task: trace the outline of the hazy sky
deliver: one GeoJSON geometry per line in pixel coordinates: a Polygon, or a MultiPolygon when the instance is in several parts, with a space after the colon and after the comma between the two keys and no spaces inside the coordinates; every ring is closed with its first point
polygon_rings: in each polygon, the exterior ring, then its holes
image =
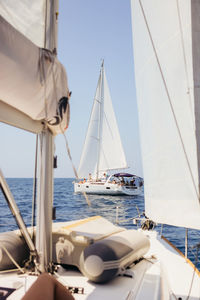
{"type": "MultiPolygon", "coordinates": [[[[67,72],[69,87],[72,92],[71,103],[71,116],[69,129],[66,133],[74,164],[78,168],[81,153],[92,106],[102,59],[105,61],[105,69],[114,109],[118,123],[122,142],[130,169],[127,171],[132,172],[138,175],[142,175],[139,140],[136,99],[135,95],[134,76],[131,23],[130,0],[60,0],[59,17],[58,54],[59,59],[65,67],[67,72]]],[[[33,177],[34,172],[35,138],[33,134],[10,127],[1,123],[0,127],[1,141],[0,153],[1,161],[1,168],[6,177],[33,177]]],[[[58,169],[55,170],[55,177],[74,177],[73,170],[68,158],[63,135],[58,135],[55,140],[56,144],[56,154],[58,157],[58,169]]]]}

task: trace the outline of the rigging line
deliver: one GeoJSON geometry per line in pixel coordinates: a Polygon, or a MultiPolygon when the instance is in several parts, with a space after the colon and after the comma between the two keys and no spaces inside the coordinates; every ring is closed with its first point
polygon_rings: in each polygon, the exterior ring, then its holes
{"type": "MultiPolygon", "coordinates": [[[[107,165],[107,170],[106,171],[110,170],[108,161],[103,148],[102,146],[102,153],[105,161],[106,167],[107,165]]],[[[100,168],[99,171],[102,171],[100,168]]],[[[104,171],[104,170],[103,169],[103,171],[104,171]]]]}
{"type": "MultiPolygon", "coordinates": [[[[62,133],[64,137],[66,147],[69,159],[70,159],[72,166],[76,179],[79,179],[78,174],[74,165],[73,162],[70,150],[66,136],[61,125],[61,119],[59,123],[60,130],[62,133]]],[[[54,61],[53,59],[52,72],[53,82],[55,94],[56,100],[58,100],[57,93],[57,89],[56,84],[54,71],[53,67],[54,63],[54,61]]],[[[85,198],[88,205],[89,207],[91,204],[85,192],[82,192],[85,198]]]]}
{"type": "Polygon", "coordinates": [[[189,250],[195,259],[196,260],[197,259],[197,263],[200,263],[200,259],[197,258],[196,259],[196,255],[193,250],[193,247],[189,247],[189,250]]]}
{"type": "Polygon", "coordinates": [[[192,288],[194,282],[195,270],[197,269],[198,257],[199,247],[197,244],[197,251],[195,259],[195,266],[194,266],[192,278],[189,290],[188,295],[186,299],[187,300],[189,300],[192,288]]]}
{"type": "MultiPolygon", "coordinates": [[[[72,160],[72,158],[69,147],[68,142],[66,136],[63,131],[62,131],[64,138],[65,142],[68,155],[69,158],[71,162],[72,166],[76,179],[79,179],[78,174],[72,160]]],[[[85,197],[86,201],[89,207],[90,205],[91,207],[91,204],[87,195],[85,192],[82,192],[84,197],[85,197]]]]}
{"type": "Polygon", "coordinates": [[[65,134],[63,132],[64,137],[67,150],[68,156],[72,164],[73,169],[76,179],[79,179],[78,174],[72,160],[71,152],[70,151],[67,139],[65,134]]]}
{"type": "Polygon", "coordinates": [[[171,295],[176,299],[174,300],[179,300],[181,298],[177,298],[173,291],[171,291],[171,295]]]}
{"type": "Polygon", "coordinates": [[[181,133],[176,116],[172,103],[170,95],[168,90],[166,81],[162,70],[160,62],[158,56],[153,40],[150,30],[147,20],[141,0],[139,0],[140,7],[142,12],[149,36],[152,46],[155,56],[158,66],[161,76],[166,92],[169,102],[172,113],[178,133],[181,143],[185,157],[188,167],[191,177],[192,181],[199,204],[200,204],[200,200],[198,190],[196,186],[194,178],[190,164],[187,154],[183,139],[181,133]]]}
{"type": "Polygon", "coordinates": [[[10,269],[8,270],[0,270],[0,275],[8,272],[9,270],[9,274],[11,272],[15,272],[19,269],[10,269]]]}
{"type": "MultiPolygon", "coordinates": [[[[111,126],[109,124],[108,119],[104,111],[104,115],[106,123],[112,138],[114,141],[115,138],[112,131],[111,126]]],[[[122,144],[120,136],[119,138],[121,147],[124,154],[125,155],[122,144]]],[[[106,161],[106,158],[104,152],[103,153],[106,161]]],[[[119,130],[118,126],[116,126],[118,131],[119,131],[119,130]]],[[[125,159],[126,161],[126,158],[125,159]]],[[[127,162],[126,163],[127,165],[127,162]]]]}
{"type": "MultiPolygon", "coordinates": [[[[109,125],[108,119],[105,112],[104,111],[105,122],[106,120],[105,124],[106,123],[112,138],[114,141],[114,137],[111,129],[110,123],[109,125]]],[[[118,130],[118,127],[117,128],[118,130]]]]}
{"type": "MultiPolygon", "coordinates": [[[[70,150],[66,136],[61,125],[61,121],[60,119],[59,128],[60,126],[60,131],[61,131],[64,137],[66,147],[69,159],[70,159],[72,166],[76,179],[79,179],[78,174],[74,165],[73,162],[70,150]]],[[[57,89],[56,84],[54,70],[52,65],[52,71],[53,83],[55,92],[56,100],[58,100],[57,95],[57,89]]],[[[91,204],[87,195],[85,192],[82,192],[84,197],[85,197],[86,201],[89,207],[90,205],[91,207],[91,204]]],[[[53,66],[54,64],[54,59],[53,61],[53,66]]]]}
{"type": "Polygon", "coordinates": [[[18,269],[23,273],[26,273],[24,271],[19,265],[10,253],[3,244],[2,246],[1,244],[1,246],[7,255],[13,263],[17,268],[18,269]]]}
{"type": "Polygon", "coordinates": [[[33,183],[33,190],[32,207],[32,223],[31,221],[32,230],[31,237],[33,241],[34,233],[35,219],[36,203],[37,186],[37,169],[38,153],[38,133],[36,136],[36,144],[35,161],[35,167],[33,183]]]}
{"type": "Polygon", "coordinates": [[[187,85],[188,90],[187,93],[189,98],[191,113],[192,117],[193,116],[192,109],[192,102],[190,90],[189,79],[188,70],[187,66],[186,53],[184,44],[183,31],[183,26],[182,26],[180,10],[179,4],[179,0],[176,0],[178,14],[179,26],[181,38],[181,44],[183,52],[183,57],[185,70],[187,85]]]}

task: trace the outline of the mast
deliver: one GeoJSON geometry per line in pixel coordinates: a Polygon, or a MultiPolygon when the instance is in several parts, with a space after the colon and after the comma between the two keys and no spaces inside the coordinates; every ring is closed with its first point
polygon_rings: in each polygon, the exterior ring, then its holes
{"type": "Polygon", "coordinates": [[[49,130],[46,130],[40,134],[40,165],[38,186],[37,205],[37,216],[36,239],[36,248],[38,252],[39,256],[39,267],[41,272],[47,271],[48,266],[52,259],[52,217],[53,195],[53,137],[49,130]]]}
{"type": "Polygon", "coordinates": [[[96,179],[100,178],[99,177],[99,169],[100,159],[102,144],[102,135],[103,121],[104,103],[104,61],[103,61],[101,66],[101,70],[100,89],[100,99],[99,106],[100,104],[99,115],[99,120],[98,137],[98,141],[99,147],[98,145],[97,162],[97,166],[96,179]]]}
{"type": "Polygon", "coordinates": [[[78,174],[80,178],[88,177],[88,173],[92,173],[96,179],[100,176],[99,173],[108,170],[113,170],[121,168],[127,168],[127,164],[126,159],[121,140],[116,118],[113,107],[105,71],[103,62],[101,65],[99,76],[91,113],[89,121],[86,135],[78,170],[78,174]]]}
{"type": "MultiPolygon", "coordinates": [[[[52,260],[52,218],[53,196],[53,149],[54,139],[52,134],[48,128],[46,127],[42,133],[40,133],[40,157],[39,178],[38,185],[37,208],[36,247],[39,255],[39,268],[42,273],[48,270],[49,265],[52,260]]],[[[44,43],[44,48],[50,50],[56,55],[57,43],[57,16],[58,0],[47,0],[46,3],[46,29],[44,43]]]]}

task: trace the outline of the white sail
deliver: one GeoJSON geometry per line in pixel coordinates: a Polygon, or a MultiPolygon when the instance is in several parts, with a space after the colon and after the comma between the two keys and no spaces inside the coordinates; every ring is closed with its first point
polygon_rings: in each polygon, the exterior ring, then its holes
{"type": "Polygon", "coordinates": [[[121,141],[116,119],[113,108],[109,90],[104,69],[104,67],[102,66],[99,78],[91,115],[86,136],[85,143],[83,149],[78,171],[79,178],[87,177],[89,173],[93,173],[93,177],[97,177],[105,171],[114,169],[127,168],[126,160],[123,148],[121,141]]]}
{"type": "MultiPolygon", "coordinates": [[[[66,73],[64,68],[53,53],[47,49],[54,49],[55,43],[50,42],[55,38],[49,39],[45,38],[45,42],[41,45],[42,49],[37,46],[29,39],[25,35],[21,33],[1,16],[6,14],[10,16],[9,12],[15,12],[15,6],[14,1],[7,1],[11,4],[4,6],[1,2],[0,9],[0,64],[1,68],[0,75],[0,107],[4,110],[10,113],[2,116],[1,121],[5,122],[12,125],[29,130],[36,132],[42,128],[38,129],[38,122],[34,125],[31,120],[39,121],[47,124],[54,134],[64,131],[68,124],[67,102],[69,98],[69,94],[66,73]],[[27,117],[30,117],[31,126],[27,124],[27,117]],[[12,122],[15,118],[15,124],[12,122]],[[16,115],[19,116],[17,121],[16,115]]],[[[19,7],[23,4],[28,5],[28,1],[21,1],[19,7]]],[[[44,30],[41,30],[42,34],[44,37],[44,30]]],[[[32,27],[36,24],[33,22],[32,27]]],[[[35,4],[40,2],[36,1],[35,4]]]]}
{"type": "Polygon", "coordinates": [[[132,0],[132,17],[135,72],[136,86],[139,114],[145,187],[145,209],[147,216],[157,222],[178,226],[200,229],[199,175],[198,170],[199,142],[197,138],[199,131],[199,89],[200,67],[200,54],[199,50],[200,40],[200,25],[199,21],[200,1],[182,1],[170,0],[166,1],[154,0],[132,0]]]}
{"type": "Polygon", "coordinates": [[[43,48],[47,48],[52,51],[54,49],[50,46],[45,46],[46,42],[50,45],[50,41],[54,35],[52,35],[52,30],[50,27],[51,25],[53,29],[53,22],[49,19],[55,16],[50,12],[49,6],[50,8],[50,0],[36,0],[32,1],[28,0],[19,1],[7,0],[1,0],[0,11],[0,15],[11,25],[25,36],[39,47],[43,48]]]}

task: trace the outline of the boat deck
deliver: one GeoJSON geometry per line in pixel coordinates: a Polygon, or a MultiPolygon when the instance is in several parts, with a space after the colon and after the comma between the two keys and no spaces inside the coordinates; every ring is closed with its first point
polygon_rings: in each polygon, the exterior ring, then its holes
{"type": "MultiPolygon", "coordinates": [[[[67,287],[76,287],[84,293],[77,293],[73,294],[76,300],[94,299],[97,300],[103,299],[127,300],[135,299],[139,300],[146,299],[170,299],[170,297],[177,299],[186,299],[190,295],[189,299],[198,300],[200,295],[200,281],[199,272],[193,268],[192,263],[190,263],[172,246],[154,232],[144,232],[149,236],[151,244],[150,249],[145,258],[136,264],[133,264],[130,268],[126,270],[123,276],[118,276],[109,282],[104,284],[97,284],[90,281],[77,270],[65,269],[60,266],[56,274],[56,278],[67,287]]],[[[15,292],[10,295],[7,299],[14,300],[20,299],[36,279],[36,276],[21,275],[11,272],[0,274],[0,287],[17,288],[15,292]]]]}

